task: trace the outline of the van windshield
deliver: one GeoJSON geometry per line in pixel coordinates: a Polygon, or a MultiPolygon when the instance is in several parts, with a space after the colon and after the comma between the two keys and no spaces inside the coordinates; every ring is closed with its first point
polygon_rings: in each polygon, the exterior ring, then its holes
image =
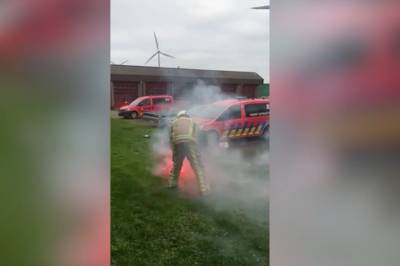
{"type": "Polygon", "coordinates": [[[140,97],[134,100],[134,101],[129,104],[129,105],[133,106],[137,106],[143,99],[144,101],[144,98],[140,97]]]}
{"type": "Polygon", "coordinates": [[[214,119],[216,118],[222,113],[226,110],[226,106],[220,105],[199,105],[188,110],[188,113],[193,117],[209,119],[214,119]]]}

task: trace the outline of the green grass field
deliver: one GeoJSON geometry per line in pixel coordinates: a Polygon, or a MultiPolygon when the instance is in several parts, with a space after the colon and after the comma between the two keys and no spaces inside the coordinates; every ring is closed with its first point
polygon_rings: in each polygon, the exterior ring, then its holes
{"type": "Polygon", "coordinates": [[[153,129],[145,123],[111,118],[111,173],[112,239],[111,243],[112,265],[124,266],[139,265],[180,265],[184,266],[193,265],[268,265],[268,227],[266,222],[256,222],[249,219],[239,211],[217,211],[199,199],[189,199],[183,196],[177,191],[166,190],[164,180],[151,174],[151,152],[149,146],[151,140],[142,137],[146,134],[151,134],[153,129]]]}

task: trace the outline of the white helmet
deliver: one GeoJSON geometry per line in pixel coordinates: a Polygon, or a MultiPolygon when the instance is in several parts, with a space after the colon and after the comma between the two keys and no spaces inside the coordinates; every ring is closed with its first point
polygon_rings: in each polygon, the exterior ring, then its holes
{"type": "Polygon", "coordinates": [[[182,110],[177,113],[177,118],[182,117],[184,116],[189,117],[189,115],[186,110],[182,110]]]}

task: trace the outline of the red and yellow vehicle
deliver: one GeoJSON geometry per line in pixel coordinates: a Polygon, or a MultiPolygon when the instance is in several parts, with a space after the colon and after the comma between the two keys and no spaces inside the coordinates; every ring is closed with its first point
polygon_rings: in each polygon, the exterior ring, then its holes
{"type": "Polygon", "coordinates": [[[196,106],[189,110],[190,115],[191,115],[196,123],[200,126],[202,135],[206,136],[206,140],[211,141],[226,141],[243,138],[249,138],[265,136],[268,133],[270,117],[270,100],[266,98],[264,99],[230,99],[216,102],[212,104],[204,106],[196,106]]]}
{"type": "Polygon", "coordinates": [[[135,99],[131,104],[120,107],[119,112],[119,116],[126,118],[132,118],[134,119],[143,117],[144,112],[152,112],[156,113],[169,110],[172,105],[174,100],[172,96],[166,95],[153,95],[149,96],[145,96],[135,99]]]}

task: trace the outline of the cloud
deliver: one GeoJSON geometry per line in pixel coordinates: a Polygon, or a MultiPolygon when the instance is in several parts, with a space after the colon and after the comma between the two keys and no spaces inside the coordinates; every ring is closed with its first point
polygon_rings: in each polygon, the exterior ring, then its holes
{"type": "MultiPolygon", "coordinates": [[[[155,0],[140,1],[136,0],[112,0],[111,5],[111,60],[117,63],[127,59],[129,60],[128,64],[141,65],[154,53],[155,49],[153,30],[157,33],[162,51],[174,55],[177,59],[162,58],[162,66],[171,67],[178,67],[248,71],[255,71],[269,81],[269,11],[249,9],[254,5],[263,4],[263,1],[257,2],[242,0],[216,0],[212,1],[190,0],[165,0],[161,1],[155,0]]],[[[155,60],[148,65],[156,65],[155,60]]]]}

